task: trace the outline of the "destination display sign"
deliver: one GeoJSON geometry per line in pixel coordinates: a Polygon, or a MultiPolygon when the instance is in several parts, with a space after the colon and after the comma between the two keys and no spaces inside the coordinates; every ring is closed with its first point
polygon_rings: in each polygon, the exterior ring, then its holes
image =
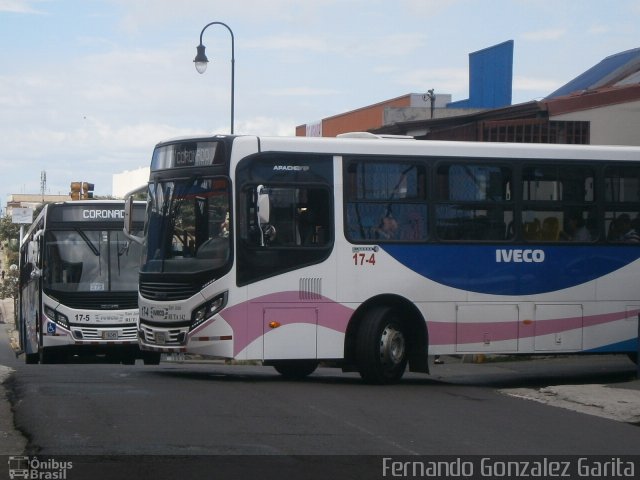
{"type": "MultiPolygon", "coordinates": [[[[124,223],[124,204],[101,204],[101,202],[95,202],[95,204],[74,204],[51,205],[49,215],[50,221],[55,222],[119,222],[124,223]]],[[[141,203],[134,208],[134,222],[144,222],[145,205],[141,203]]]]}
{"type": "Polygon", "coordinates": [[[218,142],[195,142],[186,142],[161,146],[156,148],[153,154],[151,165],[151,171],[173,168],[208,166],[224,163],[220,151],[222,143],[218,142]]]}

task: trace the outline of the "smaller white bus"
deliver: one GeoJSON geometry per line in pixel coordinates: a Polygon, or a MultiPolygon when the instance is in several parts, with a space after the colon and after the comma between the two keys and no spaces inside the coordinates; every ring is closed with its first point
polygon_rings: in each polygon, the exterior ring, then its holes
{"type": "MultiPolygon", "coordinates": [[[[46,205],[25,234],[20,247],[19,309],[18,318],[20,343],[27,363],[64,363],[70,360],[103,357],[108,361],[131,364],[142,357],[145,363],[158,364],[160,359],[160,353],[139,351],[137,339],[138,303],[137,294],[140,246],[127,240],[122,231],[124,218],[123,201],[72,201],[46,205]]],[[[133,207],[134,226],[142,227],[144,204],[140,202],[133,207]]]]}

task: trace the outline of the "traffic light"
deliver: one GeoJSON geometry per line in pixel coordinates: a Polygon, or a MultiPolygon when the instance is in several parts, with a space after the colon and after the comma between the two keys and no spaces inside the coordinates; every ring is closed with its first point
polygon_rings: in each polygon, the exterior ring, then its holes
{"type": "Polygon", "coordinates": [[[85,199],[92,199],[94,196],[93,189],[94,191],[94,185],[93,183],[83,182],[82,185],[82,198],[85,199]]]}
{"type": "Polygon", "coordinates": [[[70,194],[71,200],[79,200],[81,199],[82,191],[82,183],[80,182],[71,182],[70,187],[70,194]]]}
{"type": "Polygon", "coordinates": [[[72,200],[90,199],[94,198],[94,184],[86,182],[71,182],[70,187],[70,196],[72,200]]]}

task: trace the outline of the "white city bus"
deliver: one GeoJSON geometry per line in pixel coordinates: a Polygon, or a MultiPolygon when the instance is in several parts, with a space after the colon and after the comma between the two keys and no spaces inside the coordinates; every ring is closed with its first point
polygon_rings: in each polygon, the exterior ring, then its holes
{"type": "MultiPolygon", "coordinates": [[[[160,353],[139,351],[137,339],[137,323],[138,317],[137,290],[138,270],[141,252],[140,245],[127,239],[122,232],[124,221],[124,201],[72,201],[46,205],[25,234],[20,250],[19,303],[18,319],[20,344],[27,363],[63,363],[72,359],[101,356],[112,362],[134,363],[136,358],[144,358],[145,363],[159,363],[160,353]]],[[[134,228],[142,229],[145,204],[139,201],[133,208],[134,228]]]]}
{"type": "Polygon", "coordinates": [[[554,354],[574,352],[634,352],[637,347],[637,321],[640,308],[640,237],[640,148],[620,147],[447,142],[373,138],[277,138],[221,135],[160,142],[153,151],[144,234],[136,239],[144,244],[139,290],[139,340],[142,350],[161,352],[185,352],[237,360],[259,360],[289,377],[310,375],[320,361],[359,373],[368,382],[386,383],[398,380],[405,370],[428,372],[427,355],[458,354],[554,354]]]}

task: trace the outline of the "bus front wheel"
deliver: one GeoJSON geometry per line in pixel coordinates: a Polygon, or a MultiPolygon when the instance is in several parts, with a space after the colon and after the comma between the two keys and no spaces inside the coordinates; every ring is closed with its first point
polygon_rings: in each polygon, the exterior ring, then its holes
{"type": "Polygon", "coordinates": [[[62,350],[59,348],[48,347],[46,348],[41,348],[39,354],[39,360],[40,364],[57,364],[66,363],[67,357],[66,351],[62,350]]]}
{"type": "Polygon", "coordinates": [[[273,362],[272,365],[276,371],[286,378],[296,380],[304,378],[311,374],[316,370],[318,363],[316,360],[290,360],[284,361],[273,362]]]}
{"type": "Polygon", "coordinates": [[[39,362],[39,353],[25,353],[25,363],[28,364],[38,364],[39,362]]]}
{"type": "Polygon", "coordinates": [[[401,321],[397,313],[391,307],[376,307],[367,314],[358,332],[356,342],[356,359],[359,372],[361,376],[367,383],[378,384],[386,384],[398,382],[403,375],[407,364],[407,338],[401,321]]]}
{"type": "Polygon", "coordinates": [[[161,360],[161,352],[156,352],[147,351],[143,352],[142,357],[144,365],[159,365],[159,364],[161,360]]]}

